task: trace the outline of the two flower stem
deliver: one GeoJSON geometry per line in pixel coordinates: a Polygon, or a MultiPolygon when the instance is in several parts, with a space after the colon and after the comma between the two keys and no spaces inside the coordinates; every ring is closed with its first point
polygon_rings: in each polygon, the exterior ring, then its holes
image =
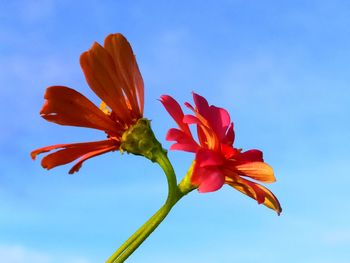
{"type": "Polygon", "coordinates": [[[174,170],[164,150],[158,151],[158,153],[155,160],[161,167],[166,175],[168,184],[168,196],[166,201],[164,205],[143,225],[127,240],[124,243],[105,263],[120,263],[125,261],[143,242],[157,227],[161,223],[171,210],[174,205],[185,195],[194,189],[190,187],[184,188],[181,184],[178,186],[174,170]]]}

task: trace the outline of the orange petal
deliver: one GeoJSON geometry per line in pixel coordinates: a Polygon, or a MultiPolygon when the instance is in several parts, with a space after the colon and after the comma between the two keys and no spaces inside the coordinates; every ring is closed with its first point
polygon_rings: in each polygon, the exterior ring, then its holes
{"type": "Polygon", "coordinates": [[[78,172],[81,167],[83,163],[84,162],[89,159],[96,156],[106,153],[110,151],[116,150],[116,148],[115,146],[112,146],[104,148],[103,149],[90,152],[82,156],[81,157],[74,165],[69,171],[69,174],[74,174],[72,173],[78,172]]]}
{"type": "Polygon", "coordinates": [[[37,149],[32,151],[30,154],[32,159],[35,160],[37,155],[47,152],[48,152],[55,149],[64,148],[67,146],[71,145],[71,143],[69,144],[58,144],[44,147],[40,148],[37,149]]]}
{"type": "Polygon", "coordinates": [[[94,43],[90,50],[83,53],[80,58],[80,63],[86,79],[90,87],[113,111],[116,115],[118,119],[125,123],[129,123],[130,116],[128,107],[122,91],[122,84],[116,74],[115,66],[112,58],[104,48],[97,43],[94,43]]]}
{"type": "Polygon", "coordinates": [[[40,113],[43,118],[47,120],[58,124],[91,128],[118,133],[118,128],[115,122],[114,122],[88,99],[77,91],[63,86],[52,86],[46,89],[44,98],[47,100],[41,110],[40,113]]]}
{"type": "Polygon", "coordinates": [[[237,190],[250,197],[258,201],[259,204],[262,203],[267,207],[276,211],[278,215],[281,213],[282,209],[278,200],[272,192],[263,186],[259,184],[252,182],[242,178],[238,177],[234,179],[227,177],[225,179],[225,183],[233,187],[237,190]]]}
{"type": "Polygon", "coordinates": [[[236,169],[240,175],[246,176],[265,183],[271,183],[276,181],[272,167],[267,164],[263,162],[249,162],[251,163],[246,163],[241,165],[235,166],[236,169]]]}
{"type": "Polygon", "coordinates": [[[105,39],[104,43],[104,47],[108,52],[111,56],[115,65],[116,71],[119,75],[123,83],[122,87],[132,106],[133,111],[138,113],[140,115],[137,117],[141,117],[143,113],[144,103],[144,85],[143,80],[134,55],[131,46],[125,37],[121,34],[109,34],[105,39]]]}
{"type": "MultiPolygon", "coordinates": [[[[65,144],[61,144],[44,147],[33,151],[31,155],[33,159],[39,154],[54,150],[61,149],[57,151],[48,155],[43,158],[41,163],[43,167],[47,169],[51,169],[57,166],[66,164],[71,162],[85,155],[90,153],[94,153],[97,151],[101,151],[105,152],[115,150],[119,148],[119,141],[109,139],[107,140],[93,142],[81,143],[65,144]]],[[[85,158],[83,161],[88,158],[85,158]]]]}

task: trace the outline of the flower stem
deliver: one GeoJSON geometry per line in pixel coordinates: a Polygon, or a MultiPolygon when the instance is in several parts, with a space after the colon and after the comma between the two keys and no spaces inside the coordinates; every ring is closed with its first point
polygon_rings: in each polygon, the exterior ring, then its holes
{"type": "Polygon", "coordinates": [[[131,244],[120,254],[116,260],[112,261],[114,263],[124,262],[143,242],[158,226],[165,218],[168,214],[175,203],[171,204],[173,205],[166,204],[156,213],[154,218],[148,222],[146,226],[131,244]]]}
{"type": "Polygon", "coordinates": [[[174,170],[167,156],[166,152],[162,149],[156,152],[155,161],[160,165],[166,175],[168,184],[168,196],[166,201],[164,205],[142,226],[119,248],[115,252],[105,263],[117,263],[124,262],[142,243],[157,227],[164,219],[167,216],[171,209],[184,195],[179,189],[177,185],[177,182],[174,170]]]}
{"type": "MultiPolygon", "coordinates": [[[[158,215],[160,213],[161,209],[160,209],[146,222],[131,236],[120,246],[106,262],[106,263],[119,262],[115,260],[118,258],[119,258],[122,253],[127,249],[129,245],[133,243],[138,236],[146,229],[147,225],[151,223],[158,215]]],[[[122,262],[121,260],[120,262],[122,262]]]]}

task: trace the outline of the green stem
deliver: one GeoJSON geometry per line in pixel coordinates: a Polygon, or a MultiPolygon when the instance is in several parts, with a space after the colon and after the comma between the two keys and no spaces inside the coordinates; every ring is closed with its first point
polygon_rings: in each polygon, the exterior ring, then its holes
{"type": "Polygon", "coordinates": [[[144,241],[158,226],[165,218],[169,213],[171,209],[175,204],[181,197],[180,195],[179,197],[175,202],[167,204],[167,202],[159,211],[159,212],[155,218],[151,221],[147,225],[139,235],[123,252],[115,261],[111,261],[114,263],[124,262],[144,241]]]}
{"type": "Polygon", "coordinates": [[[177,181],[175,173],[171,163],[170,162],[167,156],[167,152],[162,149],[156,157],[155,161],[158,163],[163,170],[166,175],[167,180],[168,184],[168,196],[166,202],[164,206],[169,203],[176,200],[181,194],[177,186],[177,181]]]}
{"type": "Polygon", "coordinates": [[[106,262],[107,263],[117,262],[116,261],[113,261],[118,258],[128,247],[131,243],[133,243],[136,238],[142,233],[147,226],[149,224],[156,218],[159,213],[160,213],[161,209],[160,209],[146,222],[131,236],[120,246],[106,262]]]}
{"type": "Polygon", "coordinates": [[[142,228],[143,228],[129,245],[118,256],[116,260],[110,262],[115,263],[124,262],[143,242],[158,226],[165,218],[169,213],[174,205],[184,196],[196,188],[190,182],[190,178],[193,172],[194,162],[191,166],[186,175],[183,179],[179,185],[176,185],[176,179],[174,171],[172,166],[167,157],[165,153],[160,156],[162,158],[157,159],[157,163],[162,167],[166,174],[168,179],[169,193],[166,202],[158,211],[142,228]],[[174,176],[167,176],[173,173],[174,176]]]}
{"type": "Polygon", "coordinates": [[[105,263],[117,263],[124,262],[142,243],[155,229],[164,219],[178,200],[180,200],[183,195],[178,187],[174,170],[165,152],[162,148],[157,154],[155,160],[161,167],[165,173],[167,178],[168,186],[168,195],[167,199],[165,203],[150,219],[129,238],[110,258],[105,263]]]}
{"type": "Polygon", "coordinates": [[[193,162],[186,175],[180,183],[179,185],[176,185],[176,176],[168,178],[168,174],[174,173],[172,166],[165,154],[161,156],[164,158],[157,161],[166,173],[168,181],[169,191],[168,197],[166,202],[158,211],[143,227],[142,231],[136,236],[134,240],[119,256],[117,261],[111,261],[114,263],[124,262],[143,242],[158,226],[165,218],[169,213],[174,205],[184,196],[196,188],[195,186],[191,184],[190,179],[193,171],[194,163],[193,162]]]}

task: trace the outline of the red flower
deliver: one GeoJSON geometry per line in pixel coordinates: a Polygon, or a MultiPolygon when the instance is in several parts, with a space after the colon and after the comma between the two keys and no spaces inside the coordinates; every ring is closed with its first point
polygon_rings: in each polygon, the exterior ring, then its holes
{"type": "Polygon", "coordinates": [[[143,81],[134,55],[130,45],[123,35],[119,34],[111,34],[105,38],[104,47],[95,42],[90,50],[83,53],[80,58],[80,63],[86,79],[90,87],[102,101],[101,110],[83,95],[76,91],[67,87],[61,86],[52,86],[47,89],[44,97],[46,101],[40,113],[43,118],[49,121],[62,125],[76,126],[96,129],[104,131],[107,135],[107,139],[101,141],[81,143],[63,144],[59,144],[45,147],[32,151],[30,156],[34,159],[39,154],[54,150],[58,151],[49,154],[43,158],[41,163],[44,168],[49,169],[78,160],[68,173],[73,173],[78,171],[84,161],[92,157],[108,152],[118,150],[120,146],[122,135],[143,116],[144,98],[144,88],[143,81]]]}
{"type": "Polygon", "coordinates": [[[261,151],[257,150],[250,150],[243,152],[239,149],[233,147],[234,137],[234,133],[233,124],[228,113],[225,109],[208,104],[205,98],[197,94],[193,93],[195,107],[185,102],[186,107],[193,111],[194,115],[184,115],[180,106],[172,97],[165,95],[161,96],[161,101],[168,112],[178,124],[179,129],[173,128],[168,131],[166,139],[175,143],[169,148],[173,150],[181,150],[195,153],[195,163],[191,179],[191,183],[198,187],[198,192],[208,192],[215,191],[221,188],[225,183],[231,186],[261,203],[274,210],[279,214],[282,211],[279,202],[272,192],[263,186],[246,178],[248,178],[265,183],[271,183],[275,181],[273,170],[270,166],[263,161],[263,155],[261,151]],[[198,143],[194,139],[188,124],[196,124],[197,128],[198,143]]]}

